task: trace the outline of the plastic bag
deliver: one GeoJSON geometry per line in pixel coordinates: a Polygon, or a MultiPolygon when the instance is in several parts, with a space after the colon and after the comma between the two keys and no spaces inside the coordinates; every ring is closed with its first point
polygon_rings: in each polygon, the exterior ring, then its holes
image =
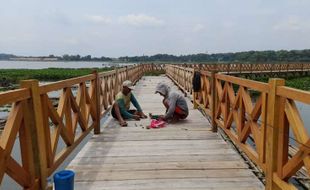
{"type": "Polygon", "coordinates": [[[161,120],[152,119],[151,121],[150,128],[161,128],[165,127],[166,123],[165,121],[161,120]]]}

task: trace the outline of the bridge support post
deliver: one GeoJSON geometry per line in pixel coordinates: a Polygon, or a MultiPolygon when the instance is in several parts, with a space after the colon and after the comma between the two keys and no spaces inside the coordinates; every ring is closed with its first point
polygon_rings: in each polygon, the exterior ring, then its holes
{"type": "Polygon", "coordinates": [[[31,95],[31,101],[30,105],[27,110],[33,118],[32,118],[30,126],[33,127],[33,131],[31,140],[34,148],[33,153],[34,160],[39,162],[35,162],[35,168],[38,173],[37,175],[40,176],[40,188],[38,189],[46,189],[47,187],[47,160],[46,155],[47,157],[46,150],[46,134],[44,128],[42,109],[41,99],[39,89],[39,84],[38,80],[24,80],[20,82],[20,87],[22,88],[26,88],[30,89],[31,95]]]}
{"type": "Polygon", "coordinates": [[[100,117],[101,113],[100,96],[100,92],[101,88],[100,81],[100,76],[99,76],[97,71],[94,71],[93,73],[95,77],[94,81],[92,81],[92,84],[91,84],[94,89],[94,99],[96,106],[96,119],[94,129],[94,134],[100,134],[100,117]]]}
{"type": "Polygon", "coordinates": [[[211,74],[211,118],[212,132],[217,132],[216,115],[217,98],[216,87],[216,79],[215,77],[216,71],[212,71],[211,74]]]}
{"type": "Polygon", "coordinates": [[[267,133],[266,156],[266,189],[268,190],[272,190],[279,189],[279,188],[274,182],[273,178],[273,174],[277,171],[278,159],[278,148],[279,132],[280,124],[279,120],[281,103],[280,96],[279,98],[276,94],[277,87],[285,85],[285,80],[283,79],[270,79],[269,81],[270,91],[268,95],[268,99],[267,126],[267,133]]]}

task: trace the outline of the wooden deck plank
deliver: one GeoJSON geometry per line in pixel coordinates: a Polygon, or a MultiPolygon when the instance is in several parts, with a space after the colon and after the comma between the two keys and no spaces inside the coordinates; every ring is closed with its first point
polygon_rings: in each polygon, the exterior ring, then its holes
{"type": "Polygon", "coordinates": [[[109,164],[103,163],[99,165],[88,164],[82,165],[71,166],[68,168],[74,170],[78,171],[99,172],[124,171],[131,171],[133,170],[138,171],[161,170],[199,170],[222,169],[242,169],[247,168],[246,164],[239,160],[235,161],[229,161],[201,161],[193,162],[195,161],[171,162],[167,162],[165,161],[149,163],[151,162],[137,163],[109,164]]]}
{"type": "Polygon", "coordinates": [[[252,178],[248,177],[243,177],[241,178],[189,178],[187,180],[181,179],[174,179],[138,180],[111,181],[79,182],[76,183],[78,187],[77,189],[102,190],[142,190],[140,189],[147,190],[188,190],[217,189],[224,190],[231,189],[235,190],[239,189],[244,190],[255,190],[262,189],[262,185],[252,178]]]}
{"type": "Polygon", "coordinates": [[[72,161],[70,166],[69,167],[73,166],[89,164],[96,165],[105,164],[103,163],[112,164],[124,164],[135,163],[156,163],[160,162],[164,160],[166,162],[182,162],[187,161],[187,162],[191,161],[195,162],[202,161],[200,162],[213,161],[232,161],[239,160],[240,162],[240,157],[234,153],[230,154],[226,154],[206,155],[168,155],[160,156],[162,155],[142,156],[120,156],[98,157],[87,157],[83,156],[81,157],[77,157],[72,161]]]}
{"type": "Polygon", "coordinates": [[[75,179],[77,181],[104,181],[127,180],[150,179],[175,179],[198,178],[225,178],[246,177],[255,176],[249,170],[245,169],[211,169],[209,170],[156,170],[140,171],[136,170],[130,171],[109,171],[111,172],[106,171],[102,172],[82,170],[76,172],[75,179]]]}
{"type": "MultiPolygon", "coordinates": [[[[151,123],[149,119],[137,121],[128,121],[128,127],[120,127],[117,121],[110,116],[105,123],[102,124],[103,130],[102,134],[93,136],[67,168],[76,171],[75,182],[76,189],[120,189],[136,189],[156,190],[167,189],[171,190],[216,189],[264,189],[263,185],[255,176],[238,154],[217,134],[211,132],[210,125],[208,121],[198,110],[194,110],[189,100],[188,101],[190,112],[188,118],[184,121],[173,124],[168,124],[165,128],[155,129],[148,129],[145,127],[151,123]]],[[[173,89],[178,89],[167,77],[144,77],[138,83],[134,93],[140,104],[146,114],[150,112],[157,114],[164,113],[165,110],[162,104],[162,97],[154,94],[156,83],[163,81],[171,85],[173,89]]]]}

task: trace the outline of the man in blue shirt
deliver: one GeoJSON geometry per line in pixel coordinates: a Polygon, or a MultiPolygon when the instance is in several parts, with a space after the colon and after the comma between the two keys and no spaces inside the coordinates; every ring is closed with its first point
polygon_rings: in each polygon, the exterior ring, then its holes
{"type": "Polygon", "coordinates": [[[114,104],[113,105],[111,112],[112,116],[118,120],[121,126],[125,127],[126,125],[127,127],[127,122],[123,119],[131,119],[140,120],[140,118],[147,118],[147,117],[143,112],[138,102],[135,97],[131,92],[134,88],[131,81],[127,80],[123,82],[122,86],[122,90],[116,95],[114,104]],[[130,110],[130,103],[132,103],[137,110],[130,110]]]}

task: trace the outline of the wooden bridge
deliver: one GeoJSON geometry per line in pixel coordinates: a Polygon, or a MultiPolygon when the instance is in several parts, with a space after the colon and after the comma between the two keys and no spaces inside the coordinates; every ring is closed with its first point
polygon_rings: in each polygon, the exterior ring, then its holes
{"type": "MultiPolygon", "coordinates": [[[[130,189],[134,190],[143,189],[157,189],[162,190],[167,189],[171,190],[182,189],[263,189],[263,184],[259,181],[240,156],[226,143],[216,133],[212,133],[209,121],[197,110],[191,109],[188,119],[182,123],[170,124],[166,128],[156,129],[146,129],[150,123],[149,119],[138,121],[129,121],[129,126],[125,128],[118,125],[118,122],[111,118],[104,126],[102,133],[93,137],[70,164],[69,169],[76,171],[76,177],[75,181],[76,189],[130,189]]],[[[164,81],[172,86],[172,81],[165,77],[144,77],[138,83],[134,92],[146,113],[164,113],[161,96],[154,94],[154,90],[158,82],[164,81]]],[[[188,101],[189,106],[192,103],[188,101]]]]}
{"type": "Polygon", "coordinates": [[[185,64],[184,67],[194,68],[198,70],[215,71],[222,73],[220,74],[225,74],[233,76],[243,76],[247,78],[264,77],[276,77],[299,76],[310,76],[310,64],[307,62],[299,62],[297,63],[241,63],[227,63],[205,64],[185,64]]]}
{"type": "Polygon", "coordinates": [[[222,189],[263,189],[263,185],[251,170],[254,164],[265,174],[265,189],[297,189],[292,181],[298,172],[309,175],[310,167],[310,139],[296,105],[296,101],[310,105],[310,92],[285,87],[283,79],[271,79],[267,84],[213,72],[201,71],[201,91],[192,93],[192,80],[195,69],[172,65],[165,65],[166,74],[170,79],[163,77],[142,77],[145,72],[162,69],[162,65],[140,65],[102,73],[98,73],[40,86],[36,80],[21,81],[21,89],[0,93],[0,105],[12,104],[12,106],[0,139],[0,179],[8,175],[23,189],[46,189],[48,177],[63,163],[90,132],[94,131],[94,135],[68,167],[76,171],[76,188],[85,189],[222,189]],[[130,127],[120,128],[111,117],[105,122],[99,122],[108,112],[122,81],[127,79],[137,82],[137,88],[135,92],[145,111],[159,113],[163,111],[160,102],[160,97],[153,94],[154,85],[161,80],[171,83],[171,79],[192,100],[194,109],[190,109],[190,115],[187,121],[177,124],[170,124],[164,129],[145,129],[150,120],[130,121],[130,127]],[[228,137],[242,154],[254,163],[250,166],[240,157],[231,145],[223,140],[218,130],[228,137]],[[290,137],[298,142],[294,154],[290,155],[290,137]],[[17,146],[21,159],[14,157],[12,150],[17,146]],[[56,93],[60,100],[55,101],[51,98],[56,93]],[[198,110],[204,113],[211,120],[209,122],[198,110]],[[255,95],[257,101],[252,101],[255,95]]]}

